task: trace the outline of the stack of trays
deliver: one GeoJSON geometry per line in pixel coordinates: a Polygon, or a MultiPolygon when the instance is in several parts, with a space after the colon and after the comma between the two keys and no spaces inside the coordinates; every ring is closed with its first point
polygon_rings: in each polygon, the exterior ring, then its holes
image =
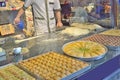
{"type": "Polygon", "coordinates": [[[46,53],[42,55],[28,59],[18,63],[19,67],[23,68],[24,70],[29,71],[29,72],[34,74],[35,76],[36,74],[39,79],[50,80],[69,80],[74,78],[82,73],[87,70],[90,69],[90,65],[88,63],[81,61],[76,60],[66,56],[59,54],[58,54],[54,52],[50,52],[46,53]]]}
{"type": "Polygon", "coordinates": [[[81,39],[85,41],[87,41],[85,40],[90,41],[97,42],[106,46],[110,49],[115,50],[119,50],[120,48],[120,37],[118,36],[105,35],[101,34],[96,34],[91,36],[81,39]]]}
{"type": "Polygon", "coordinates": [[[8,64],[10,65],[7,65],[3,67],[0,68],[0,80],[37,80],[34,78],[30,75],[24,71],[12,64],[8,64]]]}

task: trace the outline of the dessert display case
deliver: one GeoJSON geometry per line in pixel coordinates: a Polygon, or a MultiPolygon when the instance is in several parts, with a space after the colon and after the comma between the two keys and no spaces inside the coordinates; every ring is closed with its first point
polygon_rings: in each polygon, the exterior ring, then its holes
{"type": "MultiPolygon", "coordinates": [[[[6,37],[0,41],[1,42],[0,46],[2,49],[1,51],[5,50],[4,51],[4,56],[0,51],[0,80],[2,80],[4,76],[6,80],[11,79],[13,80],[13,78],[16,80],[22,79],[29,80],[39,80],[44,79],[51,80],[51,78],[57,80],[61,79],[64,80],[93,80],[105,80],[110,78],[113,79],[115,78],[113,76],[107,77],[111,74],[114,75],[114,74],[119,76],[119,72],[115,73],[112,73],[116,70],[118,70],[120,63],[119,65],[120,59],[120,49],[119,47],[120,43],[119,36],[119,32],[118,34],[113,31],[103,32],[103,31],[107,31],[108,29],[97,27],[99,28],[95,29],[97,25],[93,23],[97,23],[100,19],[100,21],[104,20],[103,21],[102,23],[98,22],[98,24],[103,24],[104,21],[108,26],[106,26],[111,28],[110,18],[112,17],[106,18],[105,16],[105,22],[103,16],[99,17],[97,16],[97,21],[92,23],[79,23],[71,24],[71,28],[69,25],[65,30],[61,31],[58,31],[50,33],[45,33],[40,35],[36,37],[32,37],[25,39],[21,40],[17,40],[14,38],[10,36],[6,38],[6,37]],[[67,55],[63,48],[68,44],[74,41],[76,42],[82,40],[90,40],[96,42],[95,46],[96,47],[91,47],[94,49],[90,49],[90,51],[94,52],[94,50],[98,50],[99,51],[95,54],[89,55],[84,52],[89,52],[89,50],[85,48],[79,48],[77,56],[75,52],[75,56],[76,57],[67,55]],[[16,54],[13,54],[13,50],[18,47],[22,48],[20,53],[16,54]],[[81,53],[80,51],[83,51],[84,56],[81,57],[83,58],[78,58],[81,53]],[[101,48],[101,46],[96,46],[98,43],[102,46],[102,50],[104,51],[100,51],[97,47],[101,48]],[[12,76],[10,77],[5,75],[8,73],[12,76]],[[19,73],[26,74],[24,75],[28,77],[22,77],[24,76],[19,73]],[[98,73],[99,74],[100,71],[102,75],[95,75],[98,73]],[[97,57],[94,55],[99,54],[97,57]],[[19,70],[16,73],[15,70],[19,70]],[[14,77],[13,74],[17,74],[14,77]],[[87,29],[85,30],[83,32],[83,29],[87,29]],[[113,64],[109,66],[108,64],[113,64]],[[76,28],[74,27],[79,27],[80,28],[76,28]],[[68,34],[73,34],[71,35],[68,34]],[[105,67],[102,66],[107,66],[105,67]]],[[[17,8],[15,8],[15,6],[19,8],[19,5],[15,5],[20,1],[16,2],[16,0],[12,0],[11,3],[12,4],[6,4],[11,6],[10,7],[0,8],[0,14],[5,14],[1,12],[3,12],[6,10],[10,12],[11,10],[13,11],[10,16],[6,13],[7,16],[0,17],[0,19],[1,23],[0,24],[12,23],[15,16],[11,16],[17,13],[16,12],[17,8]],[[1,19],[1,18],[5,17],[5,19],[1,19]],[[15,4],[13,6],[12,3],[13,3],[15,4]],[[7,19],[10,18],[10,21],[7,19]]],[[[24,32],[29,33],[26,31],[33,32],[33,17],[31,11],[31,6],[25,13],[26,19],[26,23],[28,30],[25,29],[24,32]]],[[[81,0],[81,2],[80,2],[84,7],[84,3],[83,5],[82,2],[86,1],[85,5],[86,4],[87,4],[86,0],[81,0]]],[[[89,1],[93,1],[92,6],[94,5],[96,0],[88,0],[89,1]]],[[[71,45],[73,47],[79,47],[81,46],[77,44],[77,46],[71,45]]],[[[27,36],[32,36],[32,34],[27,34],[27,36]]],[[[85,47],[87,46],[88,47],[92,45],[85,45],[85,47]]],[[[69,1],[75,2],[77,2],[73,0],[69,1]]],[[[19,4],[21,5],[24,3],[22,2],[19,4]]],[[[72,50],[68,49],[68,52],[72,50]]],[[[92,14],[91,12],[90,17],[92,14]]]]}
{"type": "MultiPolygon", "coordinates": [[[[41,35],[39,37],[28,40],[30,39],[28,39],[25,41],[23,41],[19,43],[15,43],[15,40],[11,38],[12,39],[8,39],[7,38],[6,43],[2,44],[1,45],[2,48],[6,50],[6,59],[1,61],[0,62],[0,66],[6,65],[10,63],[14,63],[18,64],[23,63],[30,60],[35,58],[36,57],[40,57],[37,55],[40,55],[41,56],[46,54],[43,54],[48,52],[48,53],[52,51],[52,52],[56,52],[56,55],[62,54],[64,56],[69,58],[73,60],[74,60],[78,59],[76,60],[86,62],[91,65],[90,66],[90,68],[88,65],[87,69],[83,70],[84,71],[79,70],[77,74],[76,72],[77,75],[71,74],[71,76],[64,79],[66,80],[66,79],[70,80],[68,79],[74,79],[72,80],[76,79],[81,76],[87,74],[85,73],[91,72],[91,70],[95,69],[100,66],[112,59],[116,58],[115,57],[120,55],[120,51],[119,50],[115,50],[109,49],[105,55],[101,59],[97,60],[87,61],[73,57],[67,56],[62,50],[63,45],[66,43],[73,41],[77,41],[82,39],[87,36],[78,36],[80,37],[76,38],[70,39],[63,36],[64,35],[59,34],[59,32],[54,32],[56,33],[52,33],[41,35]],[[15,48],[18,47],[26,48],[30,51],[29,52],[25,54],[19,53],[21,54],[15,55],[11,54],[13,50],[13,48],[15,48]]],[[[52,64],[53,62],[54,61],[50,60],[50,64],[49,66],[51,66],[55,67],[56,66],[52,64]]],[[[32,63],[36,62],[35,64],[38,65],[40,64],[37,62],[35,61],[32,63]]],[[[30,62],[29,65],[30,63],[29,67],[36,66],[33,64],[32,66],[30,66],[31,64],[30,62]]],[[[49,58],[52,59],[48,56],[46,57],[48,58],[47,60],[47,64],[49,58]]],[[[57,59],[61,59],[59,61],[59,63],[62,58],[58,57],[57,59]]],[[[40,67],[42,70],[43,65],[40,67]]],[[[41,65],[43,62],[45,61],[41,61],[41,65]]],[[[59,65],[63,65],[63,63],[59,64],[59,65]]],[[[26,72],[30,72],[28,69],[26,72]]],[[[87,35],[88,36],[91,36],[89,35],[91,34],[87,35]]],[[[37,75],[36,78],[38,78],[37,75]]],[[[46,65],[47,65],[46,63],[45,66],[46,65]]],[[[78,65],[77,63],[76,65],[78,65]]],[[[72,70],[71,68],[70,70],[72,70]]],[[[55,60],[56,62],[56,59],[55,60]]],[[[45,67],[46,68],[47,66],[45,67]]]]}

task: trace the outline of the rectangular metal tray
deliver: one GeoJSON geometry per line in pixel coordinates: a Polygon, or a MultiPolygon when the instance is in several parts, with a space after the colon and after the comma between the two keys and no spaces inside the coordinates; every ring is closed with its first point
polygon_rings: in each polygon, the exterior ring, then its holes
{"type": "Polygon", "coordinates": [[[25,70],[21,68],[15,63],[9,63],[9,64],[2,66],[0,66],[0,69],[4,68],[8,66],[14,65],[25,72],[25,73],[29,73],[27,74],[29,75],[35,79],[35,80],[39,80],[35,78],[37,77],[36,76],[30,73],[25,71],[25,70]]]}
{"type": "Polygon", "coordinates": [[[33,77],[37,80],[43,80],[43,79],[32,73],[26,69],[19,65],[17,64],[19,63],[14,64],[19,68],[21,69],[33,77]]]}
{"type": "MultiPolygon", "coordinates": [[[[73,80],[78,77],[77,76],[81,75],[83,73],[91,68],[91,64],[90,64],[88,62],[89,66],[86,67],[84,68],[75,72],[63,78],[61,78],[60,80],[73,80]]],[[[16,65],[28,73],[36,77],[37,80],[45,80],[41,76],[39,76],[29,71],[30,71],[23,67],[24,67],[18,64],[16,65]]],[[[33,59],[36,58],[37,56],[27,59],[23,61],[26,61],[30,59],[33,59]]],[[[49,53],[45,53],[40,55],[44,55],[49,53]]],[[[62,55],[62,54],[59,54],[62,55]]],[[[84,62],[84,61],[83,61],[84,62]]],[[[86,62],[87,63],[87,62],[86,62]]]]}
{"type": "Polygon", "coordinates": [[[60,79],[63,80],[73,80],[77,78],[77,76],[78,76],[91,68],[90,64],[89,66],[86,67],[81,70],[78,71],[70,75],[66,76],[67,77],[60,79]]]}
{"type": "Polygon", "coordinates": [[[0,69],[8,66],[13,65],[13,63],[9,63],[9,64],[1,66],[0,65],[0,69]]]}

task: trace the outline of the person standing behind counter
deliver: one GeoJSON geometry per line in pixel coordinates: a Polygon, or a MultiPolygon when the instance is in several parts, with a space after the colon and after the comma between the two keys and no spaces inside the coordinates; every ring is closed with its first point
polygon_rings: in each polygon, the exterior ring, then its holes
{"type": "Polygon", "coordinates": [[[19,11],[14,21],[16,24],[20,22],[20,18],[21,16],[24,12],[29,6],[32,6],[33,12],[34,20],[35,34],[36,36],[46,32],[50,32],[49,33],[53,31],[55,31],[57,25],[57,27],[62,27],[63,25],[61,21],[61,11],[60,13],[61,9],[59,0],[25,0],[25,2],[23,6],[19,11]],[[54,14],[55,12],[55,16],[54,14]]]}

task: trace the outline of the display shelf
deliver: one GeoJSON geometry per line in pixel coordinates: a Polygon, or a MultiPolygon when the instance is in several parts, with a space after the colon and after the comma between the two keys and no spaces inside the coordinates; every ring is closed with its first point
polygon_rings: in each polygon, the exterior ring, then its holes
{"type": "MultiPolygon", "coordinates": [[[[80,36],[76,38],[70,39],[72,38],[67,37],[67,39],[65,36],[61,35],[60,34],[56,32],[57,33],[53,33],[47,34],[47,33],[43,35],[40,35],[40,37],[25,41],[18,44],[15,44],[14,39],[10,40],[11,41],[6,41],[6,42],[3,46],[3,44],[1,45],[3,49],[4,48],[6,51],[7,55],[6,60],[0,61],[0,66],[2,66],[12,62],[16,62],[15,63],[20,61],[23,60],[39,55],[40,55],[47,52],[53,51],[57,52],[66,56],[62,50],[62,46],[66,43],[77,39],[78,40],[82,39],[83,37],[87,37],[85,36],[80,36]],[[15,48],[16,47],[25,47],[29,49],[29,53],[25,54],[15,55],[8,54],[12,52],[13,48],[15,48]]],[[[91,64],[91,69],[87,70],[87,71],[82,73],[78,76],[73,79],[76,79],[83,75],[88,74],[86,73],[93,71],[91,70],[95,69],[100,66],[112,59],[115,58],[120,55],[120,51],[118,50],[119,51],[115,50],[117,51],[112,50],[108,50],[108,51],[105,56],[106,57],[104,57],[99,60],[91,61],[87,62],[91,64]]],[[[89,36],[91,35],[86,35],[89,36]]],[[[77,58],[72,58],[75,59],[77,58]]],[[[79,58],[78,60],[80,60],[79,58]]]]}

